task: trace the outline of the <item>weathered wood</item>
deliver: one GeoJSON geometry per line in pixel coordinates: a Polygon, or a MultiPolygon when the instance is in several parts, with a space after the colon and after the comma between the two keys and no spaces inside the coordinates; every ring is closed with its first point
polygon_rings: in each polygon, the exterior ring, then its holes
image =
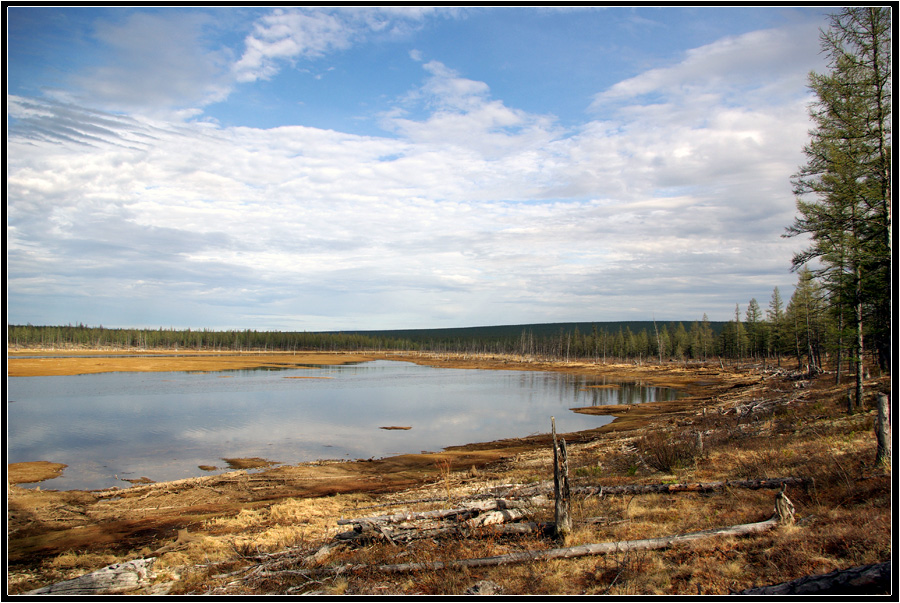
{"type": "Polygon", "coordinates": [[[23,593],[27,595],[93,595],[116,594],[135,590],[150,584],[153,577],[151,570],[156,557],[144,558],[111,565],[91,573],[69,580],[23,593]]]}
{"type": "Polygon", "coordinates": [[[852,595],[857,596],[889,594],[891,589],[891,566],[889,562],[873,564],[835,571],[827,574],[807,576],[792,581],[774,585],[751,588],[735,593],[739,595],[852,595]]]}
{"type": "Polygon", "coordinates": [[[440,562],[393,564],[374,566],[349,566],[340,569],[345,570],[370,569],[387,573],[402,573],[420,571],[432,571],[448,569],[482,567],[513,564],[564,558],[571,558],[637,550],[660,549],[691,541],[719,536],[737,536],[758,533],[775,528],[778,524],[778,519],[774,517],[765,521],[679,535],[641,540],[600,543],[535,551],[528,551],[490,557],[440,562]]]}
{"type": "Polygon", "coordinates": [[[528,514],[526,510],[519,508],[511,508],[507,509],[500,509],[480,514],[464,522],[470,527],[476,527],[499,524],[516,521],[526,518],[528,514]]]}
{"type": "Polygon", "coordinates": [[[402,512],[388,515],[374,516],[350,519],[341,519],[337,520],[337,525],[350,525],[364,523],[399,523],[422,520],[444,519],[453,517],[460,518],[465,518],[485,511],[511,509],[520,506],[515,502],[502,499],[495,499],[491,500],[472,502],[462,507],[419,512],[402,512]]]}
{"type": "Polygon", "coordinates": [[[891,447],[891,423],[889,398],[887,394],[883,393],[879,393],[877,397],[877,414],[875,424],[875,430],[877,445],[876,460],[876,464],[885,464],[890,465],[892,452],[891,447]]]}
{"type": "Polygon", "coordinates": [[[558,444],[557,439],[555,418],[551,416],[553,447],[555,514],[555,528],[557,538],[564,539],[571,531],[572,527],[569,509],[570,490],[568,476],[568,469],[566,445],[564,439],[560,439],[558,444]]]}
{"type": "Polygon", "coordinates": [[[776,516],[781,524],[790,525],[795,523],[794,510],[794,506],[792,502],[785,494],[786,484],[782,484],[782,488],[776,496],[775,502],[776,516]]]}
{"type": "Polygon", "coordinates": [[[784,485],[801,485],[807,482],[807,478],[792,477],[780,478],[758,479],[727,481],[669,484],[635,484],[611,486],[590,486],[573,488],[572,493],[587,496],[594,495],[674,493],[683,492],[707,492],[723,490],[729,488],[762,489],[773,489],[780,488],[784,485]]]}
{"type": "Polygon", "coordinates": [[[393,544],[397,542],[408,542],[415,539],[467,535],[476,528],[520,520],[527,517],[527,511],[513,503],[500,499],[475,503],[459,508],[413,513],[400,513],[391,515],[338,520],[341,525],[353,525],[353,530],[336,535],[337,540],[347,542],[368,542],[378,540],[385,540],[393,544]]]}

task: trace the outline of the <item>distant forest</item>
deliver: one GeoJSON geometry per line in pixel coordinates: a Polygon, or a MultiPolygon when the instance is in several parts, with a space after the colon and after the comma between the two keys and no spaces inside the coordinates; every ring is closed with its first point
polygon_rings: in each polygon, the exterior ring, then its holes
{"type": "Polygon", "coordinates": [[[808,354],[827,354],[826,338],[820,322],[798,314],[807,306],[792,306],[784,313],[776,288],[769,319],[764,319],[756,301],[752,299],[742,320],[737,307],[734,319],[728,322],[703,320],[686,323],[678,321],[661,322],[649,321],[554,323],[460,328],[323,332],[187,329],[133,329],[93,327],[82,324],[59,326],[8,325],[8,348],[93,349],[246,352],[271,351],[408,351],[513,355],[542,359],[582,359],[602,361],[659,360],[707,360],[715,358],[779,358],[786,355],[796,356],[802,362],[808,354]]]}

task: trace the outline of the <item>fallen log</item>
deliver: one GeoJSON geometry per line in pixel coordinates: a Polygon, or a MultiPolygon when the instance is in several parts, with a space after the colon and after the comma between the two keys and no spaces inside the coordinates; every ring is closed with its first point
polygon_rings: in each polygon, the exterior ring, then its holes
{"type": "Polygon", "coordinates": [[[150,584],[153,577],[151,570],[156,558],[150,557],[110,565],[99,570],[76,578],[26,592],[25,595],[98,595],[117,594],[135,590],[150,584]]]}
{"type": "MultiPolygon", "coordinates": [[[[601,494],[632,494],[655,493],[699,492],[719,491],[728,488],[765,489],[779,489],[783,484],[792,485],[803,485],[811,481],[808,477],[784,477],[779,478],[736,480],[687,484],[661,484],[572,487],[570,493],[587,496],[601,494]]],[[[517,499],[530,498],[542,495],[549,495],[553,490],[552,480],[531,485],[507,484],[491,488],[491,492],[471,495],[462,500],[475,500],[500,497],[507,499],[517,499]]],[[[446,496],[389,502],[367,508],[437,502],[446,501],[446,496]]],[[[339,520],[339,523],[352,523],[352,520],[339,520]]],[[[515,504],[508,500],[508,504],[515,504]]]]}
{"type": "Polygon", "coordinates": [[[807,482],[807,478],[791,477],[783,478],[757,479],[727,481],[669,484],[659,484],[604,486],[592,486],[573,488],[571,492],[584,496],[608,494],[639,494],[718,491],[730,488],[759,489],[779,489],[789,485],[801,485],[807,482]]]}
{"type": "Polygon", "coordinates": [[[403,512],[387,515],[375,516],[350,519],[341,519],[337,520],[337,525],[349,525],[366,523],[371,524],[383,523],[388,524],[424,520],[455,518],[466,518],[487,511],[511,509],[519,506],[515,503],[501,499],[488,500],[490,501],[476,502],[461,507],[450,509],[443,509],[420,512],[403,512]]]}
{"type": "Polygon", "coordinates": [[[763,532],[779,525],[778,519],[774,517],[765,521],[679,535],[631,541],[620,541],[534,551],[528,551],[497,556],[440,562],[393,564],[374,566],[343,566],[340,571],[352,571],[366,569],[389,573],[399,573],[493,566],[566,558],[572,558],[628,551],[660,549],[695,540],[720,536],[737,536],[763,532]]]}
{"type": "Polygon", "coordinates": [[[891,587],[891,572],[890,561],[842,570],[837,570],[827,574],[807,576],[792,581],[774,585],[747,589],[733,594],[744,595],[876,595],[890,593],[891,587]]]}
{"type": "MultiPolygon", "coordinates": [[[[600,486],[584,486],[574,487],[570,489],[572,495],[593,496],[608,494],[640,494],[720,491],[729,488],[760,489],[779,489],[784,485],[803,485],[811,481],[809,478],[799,477],[738,480],[729,480],[713,482],[682,483],[670,484],[635,484],[600,486]]],[[[503,495],[506,499],[514,499],[534,497],[538,495],[549,495],[553,490],[553,485],[550,481],[530,486],[505,491],[503,495]]]]}
{"type": "Polygon", "coordinates": [[[427,539],[456,538],[493,538],[503,536],[519,536],[529,534],[548,536],[554,533],[555,526],[554,522],[520,522],[516,523],[483,525],[475,527],[464,524],[446,526],[402,529],[391,529],[383,527],[379,529],[370,528],[359,531],[349,531],[335,535],[335,545],[340,544],[365,544],[377,541],[386,541],[393,544],[406,543],[416,540],[427,539]]]}
{"type": "MultiPolygon", "coordinates": [[[[528,514],[526,510],[512,506],[507,507],[505,501],[494,501],[489,505],[479,505],[477,509],[465,508],[410,514],[397,514],[390,516],[360,518],[352,520],[341,520],[343,524],[351,523],[354,529],[335,535],[337,540],[347,542],[367,542],[377,540],[385,540],[393,544],[397,542],[408,542],[416,539],[463,536],[470,536],[475,528],[494,527],[507,522],[514,522],[526,518],[528,514]],[[403,515],[409,520],[399,523],[395,521],[403,515]],[[488,508],[486,512],[481,512],[481,508],[488,508]]],[[[496,530],[492,533],[499,534],[503,530],[496,530]]]]}
{"type": "Polygon", "coordinates": [[[493,525],[517,521],[525,518],[529,514],[524,509],[518,508],[510,508],[506,509],[500,509],[480,514],[470,519],[466,520],[466,524],[470,527],[475,527],[493,525]]]}

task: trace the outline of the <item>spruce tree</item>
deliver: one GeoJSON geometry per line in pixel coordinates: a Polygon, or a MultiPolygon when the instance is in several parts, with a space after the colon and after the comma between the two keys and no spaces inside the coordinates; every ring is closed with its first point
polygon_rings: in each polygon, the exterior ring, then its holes
{"type": "Polygon", "coordinates": [[[821,45],[828,61],[828,74],[810,74],[810,87],[818,98],[809,111],[815,127],[804,152],[808,161],[793,178],[799,215],[785,236],[811,235],[810,246],[793,257],[794,270],[815,262],[816,271],[826,289],[836,317],[849,317],[854,329],[857,391],[857,405],[862,399],[864,337],[867,333],[878,354],[880,365],[890,366],[891,227],[890,162],[891,148],[891,9],[886,7],[857,6],[844,8],[830,18],[830,27],[821,34],[821,45]]]}

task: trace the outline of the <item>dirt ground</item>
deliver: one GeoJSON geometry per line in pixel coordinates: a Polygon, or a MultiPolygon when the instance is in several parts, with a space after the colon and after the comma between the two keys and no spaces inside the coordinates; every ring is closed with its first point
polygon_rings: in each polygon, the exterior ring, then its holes
{"type": "MultiPolygon", "coordinates": [[[[414,454],[357,462],[318,462],[253,471],[243,470],[164,483],[135,484],[130,487],[95,491],[56,491],[18,486],[50,478],[65,470],[64,459],[8,465],[7,505],[7,569],[15,591],[47,584],[53,577],[47,571],[48,561],[70,552],[103,551],[105,560],[121,561],[162,551],[187,534],[200,532],[215,518],[236,515],[271,506],[288,499],[324,500],[329,497],[351,494],[371,500],[441,481],[441,467],[469,468],[473,476],[483,471],[502,478],[502,468],[536,451],[548,449],[551,436],[547,435],[457,446],[435,454],[414,454]]],[[[476,358],[404,354],[271,354],[134,356],[29,359],[10,354],[8,376],[55,375],[103,371],[216,370],[262,366],[302,366],[390,359],[451,368],[555,371],[588,374],[683,388],[688,395],[675,401],[595,408],[583,411],[615,415],[617,420],[597,430],[564,435],[571,444],[595,442],[604,435],[631,432],[651,420],[716,409],[725,398],[750,397],[765,384],[758,371],[725,367],[673,364],[643,366],[540,362],[508,358],[476,358]]]]}

